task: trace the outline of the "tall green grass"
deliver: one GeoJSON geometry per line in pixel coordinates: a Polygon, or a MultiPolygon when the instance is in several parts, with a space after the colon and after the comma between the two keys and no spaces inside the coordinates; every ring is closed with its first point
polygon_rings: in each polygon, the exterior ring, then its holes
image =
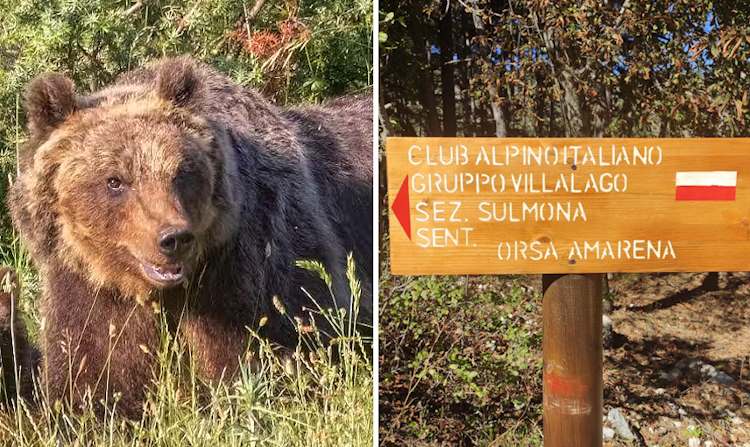
{"type": "MultiPolygon", "coordinates": [[[[331,339],[323,337],[315,324],[303,327],[300,322],[293,320],[299,329],[298,347],[291,355],[279,356],[267,341],[248,328],[248,333],[254,342],[235,380],[212,384],[202,382],[196,374],[189,350],[170,334],[163,320],[160,352],[149,353],[157,358],[158,364],[140,420],[128,420],[118,416],[116,395],[107,400],[104,417],[97,417],[96,402],[88,401],[81,410],[72,411],[60,402],[53,402],[45,396],[43,385],[37,384],[33,401],[10,402],[0,413],[0,445],[28,446],[89,445],[126,446],[175,446],[371,446],[373,437],[372,370],[369,340],[362,335],[355,324],[360,297],[360,289],[351,257],[348,262],[348,276],[354,305],[349,309],[316,309],[313,321],[325,319],[332,330],[331,339]]],[[[36,334],[40,321],[37,311],[38,281],[26,254],[17,241],[0,253],[0,258],[16,268],[25,285],[18,303],[32,325],[30,332],[36,334]]],[[[300,266],[318,272],[324,280],[330,279],[319,264],[301,261],[300,266]]],[[[281,303],[277,303],[282,318],[289,318],[281,303]]]]}

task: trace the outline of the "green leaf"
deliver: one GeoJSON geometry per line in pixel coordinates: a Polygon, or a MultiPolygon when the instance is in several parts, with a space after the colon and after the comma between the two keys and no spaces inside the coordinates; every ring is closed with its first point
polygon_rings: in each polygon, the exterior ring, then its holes
{"type": "Polygon", "coordinates": [[[710,50],[710,52],[713,58],[718,58],[720,51],[719,47],[716,44],[712,44],[710,50]]]}

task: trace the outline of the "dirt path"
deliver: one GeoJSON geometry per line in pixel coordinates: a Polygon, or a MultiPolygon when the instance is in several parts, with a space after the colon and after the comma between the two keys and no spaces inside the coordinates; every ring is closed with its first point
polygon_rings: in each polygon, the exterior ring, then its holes
{"type": "MultiPolygon", "coordinates": [[[[697,438],[701,446],[750,445],[750,274],[721,274],[719,291],[709,291],[701,284],[705,275],[684,274],[620,275],[610,282],[613,299],[612,321],[615,332],[614,347],[605,350],[605,411],[618,406],[626,418],[641,434],[647,445],[688,445],[689,438],[697,438]]],[[[629,445],[616,440],[607,445],[629,445]]]]}

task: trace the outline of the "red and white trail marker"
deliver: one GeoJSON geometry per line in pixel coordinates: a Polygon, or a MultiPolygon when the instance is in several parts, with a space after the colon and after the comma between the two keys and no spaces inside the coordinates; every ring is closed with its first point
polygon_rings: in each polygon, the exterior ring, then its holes
{"type": "Polygon", "coordinates": [[[737,177],[737,171],[689,171],[689,172],[676,172],[676,200],[681,201],[733,201],[736,199],[737,177]]]}

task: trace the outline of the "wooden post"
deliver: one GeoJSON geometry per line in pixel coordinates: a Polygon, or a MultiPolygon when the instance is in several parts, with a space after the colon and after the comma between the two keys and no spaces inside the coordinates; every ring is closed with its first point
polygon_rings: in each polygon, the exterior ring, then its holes
{"type": "Polygon", "coordinates": [[[543,305],[543,397],[544,447],[593,447],[602,446],[603,366],[602,325],[602,289],[603,279],[601,274],[581,275],[543,275],[544,300],[543,305]]]}

